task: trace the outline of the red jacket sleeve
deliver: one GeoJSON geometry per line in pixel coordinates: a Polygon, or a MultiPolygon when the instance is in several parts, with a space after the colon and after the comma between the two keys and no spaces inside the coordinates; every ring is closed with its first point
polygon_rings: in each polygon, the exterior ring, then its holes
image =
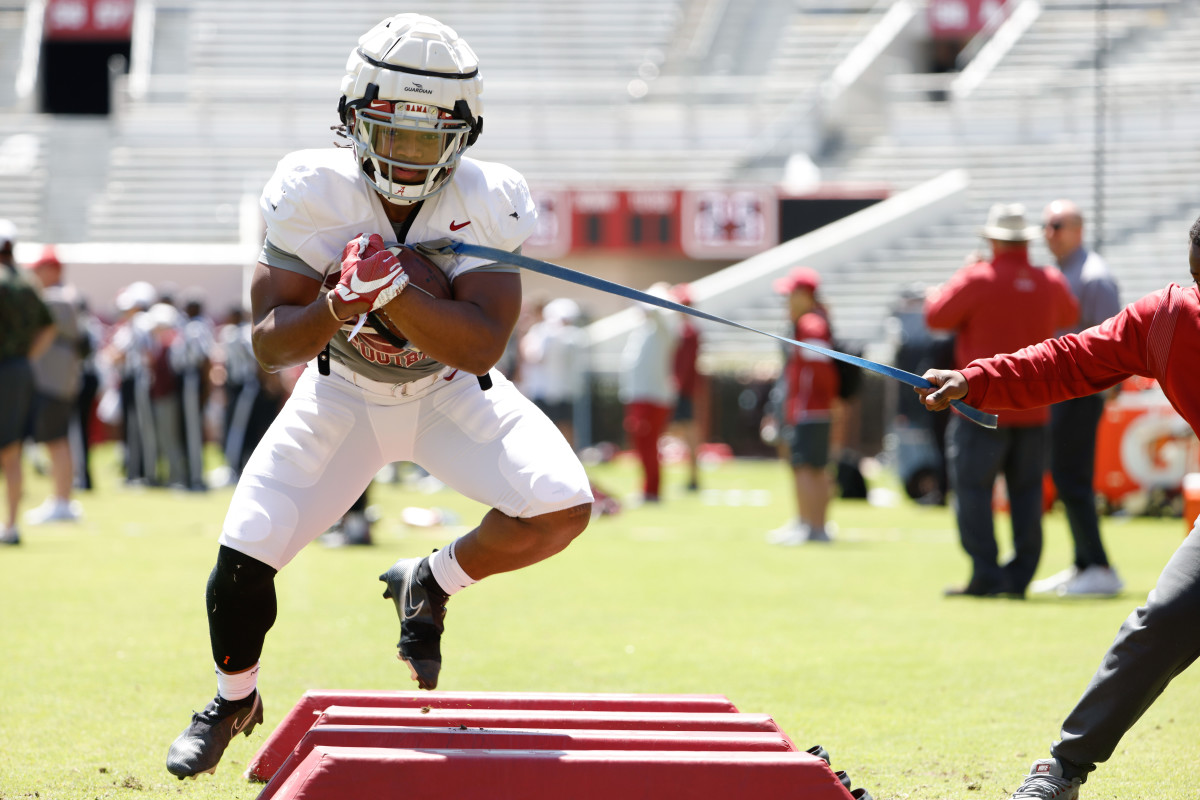
{"type": "Polygon", "coordinates": [[[1102,391],[1133,375],[1160,378],[1160,369],[1151,364],[1148,336],[1156,313],[1166,297],[1167,289],[1143,298],[1103,323],[1082,332],[1044,341],[1011,353],[973,361],[961,371],[969,383],[965,403],[989,410],[1034,408],[1102,391]]]}

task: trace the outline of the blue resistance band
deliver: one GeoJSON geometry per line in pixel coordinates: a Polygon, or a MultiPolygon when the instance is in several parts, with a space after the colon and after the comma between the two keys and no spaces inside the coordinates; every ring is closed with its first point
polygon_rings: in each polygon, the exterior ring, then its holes
{"type": "MultiPolygon", "coordinates": [[[[496,262],[505,263],[562,280],[648,304],[766,336],[787,344],[822,354],[830,358],[862,368],[917,388],[933,388],[932,384],[922,377],[894,367],[812,344],[798,341],[754,328],[616,283],[564,267],[504,250],[456,241],[440,249],[429,247],[439,252],[450,251],[462,255],[489,259],[496,262]]],[[[997,427],[997,415],[980,411],[958,400],[950,402],[954,409],[971,421],[983,427],[993,429],[997,427]]]]}

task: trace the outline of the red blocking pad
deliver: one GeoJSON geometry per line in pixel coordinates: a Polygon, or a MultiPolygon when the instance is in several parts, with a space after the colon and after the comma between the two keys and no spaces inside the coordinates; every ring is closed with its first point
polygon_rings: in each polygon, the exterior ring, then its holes
{"type": "Polygon", "coordinates": [[[521,750],[669,750],[794,752],[798,749],[783,732],[619,730],[561,729],[481,729],[330,725],[316,724],[308,731],[259,796],[258,800],[273,798],[291,773],[316,747],[343,746],[400,749],[460,750],[465,749],[521,750]]]}
{"type": "Polygon", "coordinates": [[[317,719],[317,724],[406,726],[413,727],[449,727],[454,726],[502,728],[590,729],[595,730],[733,731],[779,733],[780,729],[768,714],[724,714],[659,712],[558,711],[499,709],[437,709],[361,708],[334,706],[325,710],[317,719]]]}
{"type": "Polygon", "coordinates": [[[496,708],[561,710],[656,711],[719,713],[737,713],[735,706],[723,695],[693,694],[491,692],[454,692],[310,691],[301,698],[262,745],[249,766],[247,774],[251,779],[268,781],[313,723],[316,714],[331,706],[434,708],[496,708]]]}
{"type": "Polygon", "coordinates": [[[343,800],[348,797],[430,796],[495,800],[524,800],[531,797],[568,797],[574,800],[659,800],[664,797],[685,797],[695,800],[739,798],[797,798],[803,800],[851,800],[851,796],[824,761],[804,752],[672,751],[418,750],[359,747],[317,746],[284,781],[275,797],[284,800],[343,800]]]}

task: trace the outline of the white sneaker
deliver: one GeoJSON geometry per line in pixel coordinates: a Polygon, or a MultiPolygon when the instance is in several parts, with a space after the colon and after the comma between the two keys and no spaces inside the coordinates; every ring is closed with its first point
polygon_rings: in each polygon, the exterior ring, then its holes
{"type": "Polygon", "coordinates": [[[1125,585],[1113,568],[1094,565],[1086,568],[1057,591],[1062,596],[1115,596],[1120,593],[1125,585]]]}
{"type": "Polygon", "coordinates": [[[0,545],[20,545],[20,536],[16,525],[0,528],[0,545]]]}
{"type": "Polygon", "coordinates": [[[1046,578],[1032,582],[1027,589],[1033,594],[1050,594],[1057,593],[1075,578],[1079,573],[1078,568],[1073,565],[1068,568],[1046,578]]]}
{"type": "Polygon", "coordinates": [[[809,527],[798,520],[794,520],[781,527],[768,532],[766,539],[768,543],[777,545],[790,546],[796,546],[804,544],[809,539],[809,527]]]}
{"type": "Polygon", "coordinates": [[[26,524],[36,525],[51,522],[76,522],[82,517],[81,507],[78,501],[67,501],[59,498],[49,497],[41,505],[28,511],[25,515],[26,524]]]}
{"type": "Polygon", "coordinates": [[[1077,800],[1081,782],[1079,778],[1068,780],[1064,778],[1061,765],[1055,758],[1035,761],[1028,776],[1012,796],[1010,800],[1077,800]]]}

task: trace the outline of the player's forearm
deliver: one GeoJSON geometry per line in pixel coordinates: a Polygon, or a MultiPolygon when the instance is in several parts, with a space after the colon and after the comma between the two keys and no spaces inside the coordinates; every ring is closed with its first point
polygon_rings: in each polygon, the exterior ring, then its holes
{"type": "Polygon", "coordinates": [[[252,341],[255,355],[262,368],[269,372],[275,372],[310,361],[322,351],[342,324],[330,312],[326,299],[323,295],[306,306],[281,305],[271,310],[253,328],[252,341]]]}
{"type": "Polygon", "coordinates": [[[395,303],[399,312],[397,322],[413,346],[428,356],[448,366],[478,375],[486,374],[501,358],[512,328],[490,318],[472,302],[435,299],[419,292],[405,292],[395,303]]]}

